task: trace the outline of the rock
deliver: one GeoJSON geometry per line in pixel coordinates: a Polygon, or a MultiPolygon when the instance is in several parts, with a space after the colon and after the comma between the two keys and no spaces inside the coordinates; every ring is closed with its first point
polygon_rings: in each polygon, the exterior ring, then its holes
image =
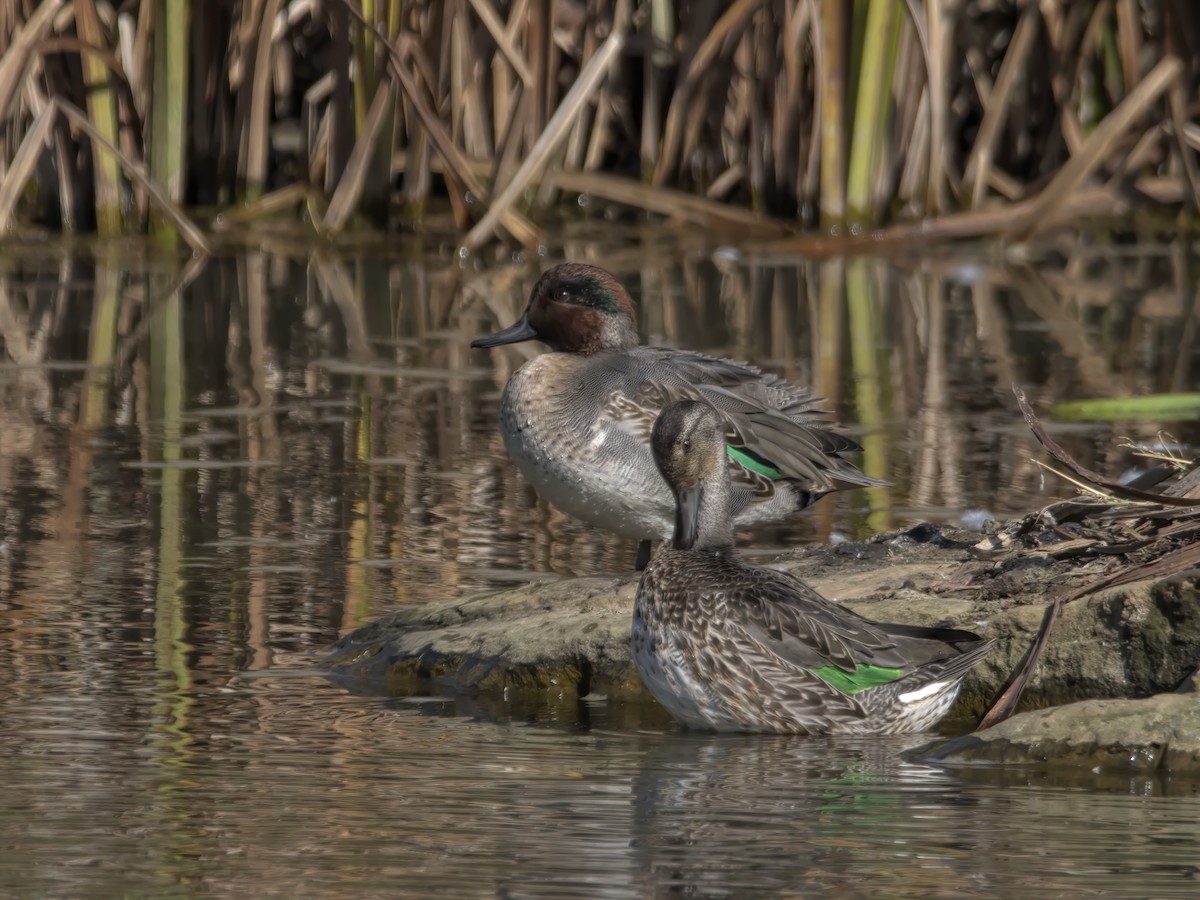
{"type": "Polygon", "coordinates": [[[1088,700],[1053,708],[1022,713],[984,731],[931,743],[910,752],[918,758],[943,764],[994,763],[1055,768],[1071,767],[1102,776],[1160,773],[1200,777],[1200,694],[1190,691],[1130,700],[1088,700]]]}
{"type": "MultiPolygon", "coordinates": [[[[637,575],[574,578],[414,607],[364,626],[336,643],[323,664],[338,680],[368,688],[411,692],[429,686],[475,691],[526,689],[634,700],[648,697],[629,658],[628,641],[637,575]]],[[[916,538],[910,533],[877,537],[869,542],[805,547],[788,554],[778,566],[797,573],[824,595],[876,620],[969,628],[996,639],[996,647],[965,681],[955,715],[979,717],[1027,654],[1053,595],[1095,580],[1112,558],[1068,561],[1041,554],[982,555],[972,547],[977,536],[928,529],[916,538]]],[[[1200,660],[1200,600],[1195,572],[1185,577],[1142,582],[1109,589],[1065,605],[1021,707],[1026,710],[1097,697],[1138,697],[1175,689],[1200,660]]]]}
{"type": "Polygon", "coordinates": [[[366,683],[381,682],[395,690],[412,690],[426,681],[441,687],[474,691],[508,688],[568,690],[581,696],[596,692],[627,696],[640,694],[642,688],[629,656],[630,621],[637,584],[636,575],[613,578],[576,578],[530,584],[517,589],[418,606],[368,624],[337,641],[324,663],[339,679],[366,683]]]}

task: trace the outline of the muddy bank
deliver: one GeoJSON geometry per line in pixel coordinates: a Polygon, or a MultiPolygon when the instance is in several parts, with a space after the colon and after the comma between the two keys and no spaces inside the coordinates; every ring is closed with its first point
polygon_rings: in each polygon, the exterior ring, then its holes
{"type": "MultiPolygon", "coordinates": [[[[523,689],[547,691],[564,697],[606,694],[614,702],[647,698],[628,653],[629,627],[637,579],[632,573],[618,577],[569,579],[419,606],[369,624],[345,637],[333,647],[324,664],[337,679],[364,687],[409,691],[450,689],[483,692],[523,689]]],[[[1111,556],[1078,556],[1030,548],[991,550],[978,534],[921,526],[908,532],[880,536],[868,542],[800,548],[774,563],[805,578],[823,594],[877,620],[969,628],[996,639],[994,651],[966,680],[955,715],[978,716],[984,711],[1028,651],[1052,596],[1093,582],[1120,564],[1111,556]]],[[[1200,574],[1149,578],[1098,592],[1066,604],[1020,708],[1035,709],[1087,699],[1143,697],[1175,689],[1200,661],[1200,574]]]]}

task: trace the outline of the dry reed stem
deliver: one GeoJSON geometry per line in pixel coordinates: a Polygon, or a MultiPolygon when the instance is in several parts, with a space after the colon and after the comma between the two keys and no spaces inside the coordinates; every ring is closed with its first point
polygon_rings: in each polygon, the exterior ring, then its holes
{"type": "Polygon", "coordinates": [[[235,226],[268,218],[283,210],[290,209],[304,201],[312,191],[304,182],[296,181],[286,187],[282,187],[277,191],[272,191],[238,209],[223,212],[211,226],[215,230],[227,230],[235,226]]]}
{"type": "Polygon", "coordinates": [[[797,190],[799,179],[796,173],[800,171],[799,146],[796,154],[792,153],[793,144],[800,144],[802,124],[795,112],[801,108],[802,85],[801,81],[805,68],[801,53],[811,31],[810,4],[801,4],[796,0],[789,0],[785,5],[782,33],[782,66],[775,83],[775,89],[772,93],[772,120],[777,125],[773,129],[772,155],[777,188],[790,188],[797,201],[803,202],[804,198],[797,190]]]}
{"type": "Polygon", "coordinates": [[[984,199],[996,143],[1006,122],[1011,106],[1012,97],[1019,80],[1024,76],[1037,34],[1039,15],[1037,4],[1029,3],[1022,13],[1001,65],[996,81],[984,106],[984,115],[970,152],[964,174],[964,181],[971,191],[971,208],[980,208],[984,199]]]}
{"type": "Polygon", "coordinates": [[[184,239],[197,253],[211,254],[211,247],[200,229],[166,196],[161,187],[150,178],[141,163],[129,157],[100,134],[84,113],[68,101],[57,97],[52,102],[72,124],[89,135],[94,142],[118,161],[126,175],[145,189],[153,202],[174,225],[184,239]]]}
{"type": "Polygon", "coordinates": [[[271,51],[273,43],[274,22],[277,17],[281,0],[263,0],[262,4],[254,8],[262,10],[261,16],[256,16],[258,31],[258,39],[255,46],[253,77],[250,94],[250,110],[247,125],[245,165],[243,171],[248,199],[255,200],[259,198],[267,182],[267,167],[270,144],[269,137],[271,89],[271,51]]]}
{"type": "MultiPolygon", "coordinates": [[[[643,93],[640,129],[639,154],[640,169],[644,173],[652,172],[657,163],[661,137],[659,111],[665,89],[664,67],[669,64],[670,53],[663,48],[671,48],[674,37],[674,21],[673,12],[664,0],[651,0],[651,16],[650,31],[651,49],[643,56],[643,93]]],[[[578,154],[568,153],[568,165],[578,168],[578,154]]]]}
{"type": "Polygon", "coordinates": [[[913,118],[913,128],[903,155],[905,162],[896,188],[897,196],[916,212],[929,215],[930,191],[929,185],[931,158],[928,145],[931,139],[930,130],[932,126],[930,109],[931,92],[926,85],[913,118]]]}
{"type": "Polygon", "coordinates": [[[846,147],[845,143],[847,74],[846,33],[846,10],[842,4],[826,2],[821,4],[821,10],[817,48],[817,76],[815,117],[820,129],[819,175],[820,191],[820,222],[824,228],[843,223],[846,216],[846,147]]]}
{"type": "MultiPolygon", "coordinates": [[[[910,167],[917,164],[925,171],[927,153],[920,142],[922,134],[927,132],[928,106],[928,88],[926,76],[928,65],[923,22],[910,16],[902,16],[898,24],[898,45],[892,67],[898,80],[892,88],[895,122],[885,133],[886,142],[875,172],[872,202],[877,220],[884,217],[893,198],[902,197],[900,187],[906,174],[911,178],[910,167]]],[[[910,191],[909,197],[918,195],[910,191]]]]}
{"type": "MultiPolygon", "coordinates": [[[[129,49],[129,62],[124,64],[132,98],[139,118],[144,121],[148,113],[152,86],[146,70],[147,66],[153,67],[152,55],[153,37],[153,30],[158,18],[158,8],[151,4],[141,4],[134,25],[134,31],[129,49]]],[[[119,22],[128,22],[130,13],[122,13],[119,18],[119,22]]],[[[177,61],[181,66],[187,67],[187,55],[185,50],[184,58],[177,61]]]]}
{"type": "Polygon", "coordinates": [[[369,172],[376,139],[385,119],[394,106],[395,86],[391,78],[387,76],[380,84],[370,106],[360,134],[354,146],[347,164],[330,201],[321,225],[323,230],[332,232],[340,230],[358,206],[369,172]]]}
{"type": "Polygon", "coordinates": [[[63,5],[64,0],[43,0],[23,25],[19,26],[11,36],[8,47],[0,59],[0,119],[8,119],[13,111],[9,108],[26,80],[29,62],[33,57],[33,49],[40,41],[63,5]]]}
{"type": "MultiPolygon", "coordinates": [[[[481,200],[488,195],[481,181],[475,177],[467,159],[456,145],[435,111],[428,103],[415,78],[405,65],[414,57],[410,50],[411,41],[406,41],[403,53],[396,43],[387,39],[372,23],[365,19],[349,0],[341,1],[360,24],[374,33],[388,51],[391,70],[407,100],[447,165],[447,177],[452,175],[481,200]]],[[[519,242],[527,246],[536,245],[540,236],[538,229],[527,219],[514,210],[504,210],[501,221],[506,230],[519,242]]]]}
{"type": "Polygon", "coordinates": [[[788,224],[755,213],[669,188],[654,188],[636,180],[595,172],[557,170],[550,176],[559,189],[599,197],[653,213],[694,223],[709,228],[716,228],[745,233],[753,237],[777,237],[789,231],[788,224]]]}
{"type": "MultiPolygon", "coordinates": [[[[944,215],[938,218],[897,224],[858,235],[798,235],[760,245],[756,249],[764,256],[806,255],[821,256],[885,252],[889,250],[917,244],[926,247],[932,242],[962,240],[1019,231],[1039,199],[1039,195],[1007,206],[944,215]]],[[[1077,189],[1044,213],[1038,223],[1040,232],[1084,219],[1110,217],[1128,210],[1128,201],[1110,185],[1095,188],[1077,189]]],[[[1166,177],[1146,177],[1135,181],[1135,191],[1161,204],[1179,203],[1182,197],[1178,179],[1166,177]]]]}
{"type": "MultiPolygon", "coordinates": [[[[593,116],[593,107],[590,105],[582,109],[573,127],[563,155],[564,168],[577,169],[582,166],[588,149],[588,138],[595,120],[593,116]]],[[[581,65],[586,65],[594,54],[597,46],[597,40],[594,29],[585,29],[581,53],[581,65]]],[[[606,81],[597,96],[596,108],[608,103],[607,94],[611,81],[606,81]]],[[[647,78],[651,77],[648,69],[647,78]]]]}
{"type": "MultiPolygon", "coordinates": [[[[622,117],[619,109],[624,101],[618,69],[618,78],[610,78],[601,86],[598,97],[597,112],[584,162],[584,168],[590,171],[599,170],[602,166],[604,149],[615,144],[614,125],[622,117]]],[[[633,9],[628,0],[616,0],[613,12],[612,27],[627,32],[632,28],[633,9]]],[[[596,53],[596,48],[592,47],[592,54],[596,53]]]]}
{"type": "Polygon", "coordinates": [[[26,134],[0,184],[0,234],[7,232],[12,222],[12,213],[25,185],[34,172],[38,160],[56,117],[56,109],[53,103],[48,103],[43,108],[26,134]]]}
{"type": "Polygon", "coordinates": [[[1161,93],[1168,89],[1184,70],[1183,62],[1176,57],[1169,56],[1163,58],[1122,103],[1100,122],[1078,154],[1073,155],[1038,196],[1028,210],[1018,221],[1013,230],[1030,235],[1044,227],[1044,221],[1051,209],[1062,205],[1070,196],[1103,162],[1128,127],[1137,117],[1145,114],[1161,93]]]}
{"type": "Polygon", "coordinates": [[[551,155],[568,137],[571,126],[582,107],[586,104],[607,74],[610,65],[624,45],[624,29],[618,24],[599,48],[565,96],[544,130],[511,179],[490,205],[486,213],[462,241],[461,249],[470,252],[477,248],[492,233],[504,214],[540,173],[551,155]]]}
{"type": "Polygon", "coordinates": [[[899,10],[886,0],[867,4],[865,32],[858,83],[846,176],[846,206],[849,220],[860,224],[876,220],[879,206],[874,197],[873,179],[881,164],[888,128],[891,123],[891,96],[894,85],[895,35],[899,10]]]}
{"type": "Polygon", "coordinates": [[[1195,155],[1189,146],[1185,136],[1188,123],[1187,116],[1191,98],[1185,80],[1180,78],[1173,83],[1168,93],[1169,110],[1173,127],[1173,139],[1182,167],[1183,173],[1191,190],[1191,202],[1193,210],[1200,209],[1200,172],[1195,155]]]}
{"type": "Polygon", "coordinates": [[[681,149],[685,142],[685,133],[689,125],[695,126],[699,124],[693,104],[693,94],[716,57],[722,45],[748,23],[750,15],[763,0],[735,0],[710,30],[689,62],[687,70],[677,85],[668,111],[658,163],[652,178],[654,185],[661,185],[675,168],[677,160],[682,156],[686,159],[686,152],[681,149]]]}
{"type": "Polygon", "coordinates": [[[1137,0],[1117,0],[1116,10],[1118,47],[1126,93],[1132,92],[1138,83],[1141,69],[1141,52],[1140,27],[1138,19],[1137,0]]]}
{"type": "Polygon", "coordinates": [[[523,54],[517,49],[513,37],[506,29],[488,0],[467,0],[494,40],[503,57],[511,66],[528,90],[536,89],[533,72],[523,54]]]}
{"type": "MultiPolygon", "coordinates": [[[[186,0],[158,0],[146,9],[153,9],[159,16],[151,48],[153,93],[151,98],[152,110],[150,144],[148,151],[150,172],[174,204],[182,203],[185,194],[187,149],[185,117],[188,105],[188,69],[187,52],[192,4],[186,0]]],[[[151,228],[165,240],[172,241],[176,238],[168,224],[151,215],[151,228]]],[[[145,208],[145,195],[139,197],[140,205],[145,208]]],[[[155,14],[145,11],[143,21],[155,14]]]]}
{"type": "MultiPolygon", "coordinates": [[[[118,121],[117,103],[110,81],[110,62],[115,62],[115,58],[102,59],[90,52],[81,54],[86,100],[90,122],[96,134],[115,147],[121,139],[118,121]]],[[[116,236],[123,230],[122,214],[120,169],[118,160],[93,146],[92,156],[93,164],[95,212],[98,232],[103,236],[116,236]]],[[[73,5],[76,29],[82,42],[93,47],[103,47],[103,32],[94,0],[77,0],[73,5]]]]}
{"type": "Polygon", "coordinates": [[[456,16],[448,23],[450,32],[448,62],[443,59],[443,78],[448,69],[451,119],[456,131],[457,142],[469,156],[484,157],[492,155],[489,129],[484,111],[484,104],[479,96],[478,82],[471,71],[475,61],[470,45],[471,37],[467,29],[467,16],[456,16]]]}
{"type": "MultiPolygon", "coordinates": [[[[948,179],[946,154],[950,100],[948,93],[949,73],[953,63],[953,33],[947,21],[953,4],[925,3],[926,27],[923,40],[927,57],[927,88],[929,97],[928,162],[925,197],[925,212],[939,214],[948,207],[947,187],[948,179]]],[[[911,13],[914,22],[919,22],[919,11],[914,9],[911,13]]]]}

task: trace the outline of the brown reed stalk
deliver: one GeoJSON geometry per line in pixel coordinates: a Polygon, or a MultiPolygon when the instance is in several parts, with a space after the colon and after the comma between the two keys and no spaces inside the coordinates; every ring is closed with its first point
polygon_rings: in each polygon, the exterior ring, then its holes
{"type": "Polygon", "coordinates": [[[820,221],[823,228],[827,229],[843,224],[846,216],[846,111],[848,59],[847,5],[835,3],[822,3],[821,8],[818,57],[817,114],[820,124],[820,221]]]}
{"type": "Polygon", "coordinates": [[[271,73],[270,58],[273,36],[273,26],[282,0],[245,0],[242,7],[242,29],[241,62],[245,69],[241,89],[243,103],[248,96],[248,112],[244,124],[244,156],[241,168],[244,201],[252,202],[258,199],[266,189],[268,154],[270,146],[271,90],[271,73]]]}
{"type": "Polygon", "coordinates": [[[394,109],[395,89],[393,82],[389,77],[380,84],[370,106],[357,141],[324,216],[321,228],[326,231],[340,230],[360,204],[369,179],[371,162],[378,146],[379,137],[390,120],[394,109]]]}
{"type": "Polygon", "coordinates": [[[997,143],[1008,116],[1015,111],[1014,95],[1018,81],[1026,72],[1039,27],[1040,17],[1036,5],[1028,4],[1022,13],[990,94],[984,104],[984,115],[968,158],[963,180],[971,195],[971,206],[977,208],[982,204],[997,143]]]}
{"type": "Polygon", "coordinates": [[[17,201],[33,173],[39,157],[55,123],[57,110],[54,104],[48,102],[30,127],[0,182],[0,235],[9,229],[17,201]]]}

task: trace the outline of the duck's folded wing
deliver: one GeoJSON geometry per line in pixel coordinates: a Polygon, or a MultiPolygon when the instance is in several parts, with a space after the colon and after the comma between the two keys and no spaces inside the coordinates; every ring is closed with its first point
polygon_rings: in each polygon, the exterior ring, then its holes
{"type": "Polygon", "coordinates": [[[807,585],[795,578],[771,569],[743,569],[746,576],[730,587],[727,608],[743,633],[782,660],[810,670],[832,665],[850,673],[863,666],[904,670],[912,664],[891,634],[874,623],[837,604],[823,598],[807,585]]]}
{"type": "Polygon", "coordinates": [[[750,482],[757,492],[772,493],[771,480],[782,478],[799,482],[806,490],[821,494],[833,488],[835,481],[860,485],[886,484],[864,474],[838,454],[862,449],[852,438],[830,429],[807,404],[814,399],[806,392],[744,364],[659,348],[640,348],[632,354],[616,354],[597,361],[610,374],[621,374],[618,387],[606,398],[602,414],[639,440],[647,441],[656,416],[666,405],[681,400],[703,400],[715,408],[722,417],[727,441],[742,468],[742,482],[750,482]]]}
{"type": "Polygon", "coordinates": [[[829,488],[832,479],[859,484],[878,484],[882,483],[865,475],[840,457],[841,453],[861,450],[860,445],[848,436],[826,428],[822,422],[800,421],[788,417],[778,410],[756,404],[753,397],[748,397],[720,388],[705,385],[698,388],[699,394],[719,411],[725,424],[727,441],[731,446],[747,448],[761,459],[768,462],[785,477],[804,481],[814,488],[829,488]]]}
{"type": "Polygon", "coordinates": [[[691,384],[731,389],[752,393],[763,407],[776,409],[789,416],[802,415],[817,417],[825,415],[818,405],[823,401],[807,388],[794,384],[745,362],[709,356],[703,354],[661,347],[641,347],[633,353],[646,364],[668,367],[691,384]]]}

